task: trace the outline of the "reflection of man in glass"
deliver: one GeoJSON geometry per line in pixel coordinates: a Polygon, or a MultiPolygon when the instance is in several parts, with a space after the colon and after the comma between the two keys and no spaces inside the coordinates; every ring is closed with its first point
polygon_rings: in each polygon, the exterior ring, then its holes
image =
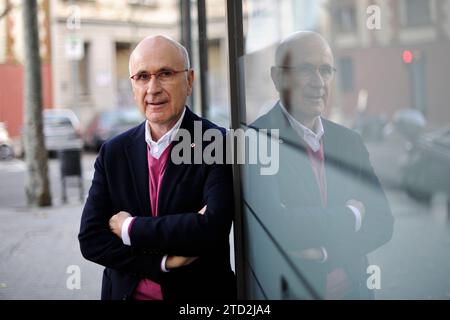
{"type": "Polygon", "coordinates": [[[366,255],[388,241],[393,233],[393,219],[385,196],[370,164],[368,153],[359,135],[350,130],[321,117],[328,102],[332,80],[335,72],[333,55],[328,44],[319,34],[312,32],[296,32],[286,39],[276,48],[276,65],[271,68],[271,75],[281,99],[272,109],[253,123],[251,127],[280,129],[280,168],[275,181],[282,216],[279,221],[284,229],[285,245],[292,259],[298,262],[300,271],[312,271],[318,277],[313,279],[306,274],[308,280],[315,281],[320,295],[329,298],[370,298],[374,296],[367,286],[368,275],[366,271],[368,264],[366,255]]]}

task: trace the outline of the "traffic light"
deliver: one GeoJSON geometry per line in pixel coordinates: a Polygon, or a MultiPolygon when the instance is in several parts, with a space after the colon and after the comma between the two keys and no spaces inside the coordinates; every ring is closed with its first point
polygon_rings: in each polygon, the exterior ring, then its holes
{"type": "Polygon", "coordinates": [[[408,50],[404,50],[402,54],[402,59],[405,64],[410,64],[412,63],[414,59],[414,55],[413,55],[412,51],[408,50]]]}

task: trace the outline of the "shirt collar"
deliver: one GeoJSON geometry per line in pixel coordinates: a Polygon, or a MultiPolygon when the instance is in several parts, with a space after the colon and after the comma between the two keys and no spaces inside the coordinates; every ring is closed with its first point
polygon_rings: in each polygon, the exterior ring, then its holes
{"type": "Polygon", "coordinates": [[[279,101],[281,108],[283,112],[286,116],[290,124],[293,129],[306,144],[315,152],[319,150],[320,148],[321,139],[324,133],[323,125],[320,116],[315,122],[313,130],[311,130],[303,125],[292,116],[285,108],[282,102],[279,101]]]}
{"type": "Polygon", "coordinates": [[[167,144],[167,145],[171,143],[172,142],[180,127],[185,114],[186,108],[184,108],[182,113],[180,117],[173,127],[167,132],[156,142],[152,139],[150,127],[148,120],[146,120],[145,127],[145,139],[148,145],[153,146],[161,146],[167,144]]]}

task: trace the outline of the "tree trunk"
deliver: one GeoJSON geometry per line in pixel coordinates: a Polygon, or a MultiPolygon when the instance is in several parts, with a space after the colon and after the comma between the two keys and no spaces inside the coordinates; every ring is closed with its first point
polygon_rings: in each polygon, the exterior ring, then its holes
{"type": "Polygon", "coordinates": [[[29,206],[50,206],[52,201],[50,191],[48,175],[47,154],[44,142],[42,112],[42,97],[41,68],[39,46],[38,26],[37,19],[38,13],[36,0],[23,0],[24,42],[25,55],[24,64],[24,70],[25,80],[24,89],[25,93],[24,100],[24,136],[25,158],[27,167],[26,184],[25,188],[27,200],[29,206]]]}

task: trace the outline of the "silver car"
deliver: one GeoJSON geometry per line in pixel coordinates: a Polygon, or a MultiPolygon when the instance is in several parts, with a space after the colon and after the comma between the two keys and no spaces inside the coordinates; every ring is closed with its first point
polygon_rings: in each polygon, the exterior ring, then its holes
{"type": "Polygon", "coordinates": [[[5,123],[1,122],[0,123],[0,160],[10,158],[14,156],[11,140],[7,131],[5,123]]]}
{"type": "Polygon", "coordinates": [[[82,142],[80,128],[80,123],[77,117],[73,111],[69,109],[45,109],[43,112],[44,133],[46,149],[51,153],[61,150],[68,149],[80,149],[82,146],[82,142]]]}

